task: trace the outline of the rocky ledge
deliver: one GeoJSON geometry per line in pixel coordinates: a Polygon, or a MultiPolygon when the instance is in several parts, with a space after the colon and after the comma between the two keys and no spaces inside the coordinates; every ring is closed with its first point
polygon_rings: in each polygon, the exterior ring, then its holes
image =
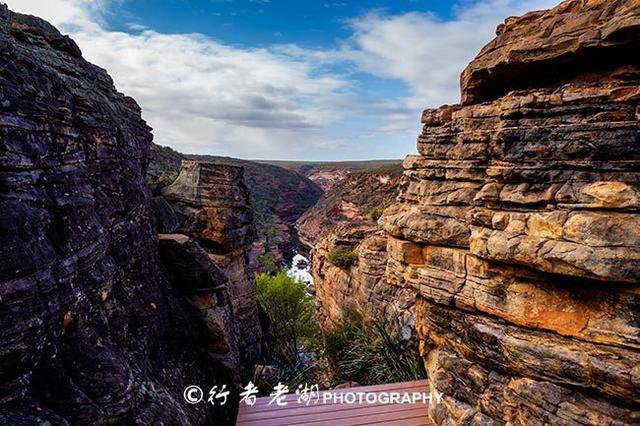
{"type": "Polygon", "coordinates": [[[417,155],[407,157],[399,202],[387,210],[381,220],[388,237],[387,281],[402,288],[412,288],[417,294],[417,329],[432,389],[445,393],[442,404],[431,404],[431,416],[436,424],[637,424],[640,420],[640,62],[631,52],[637,51],[640,41],[640,2],[569,0],[551,10],[508,19],[462,75],[462,104],[424,111],[417,155]]]}
{"type": "Polygon", "coordinates": [[[261,333],[256,295],[256,287],[249,255],[253,243],[256,237],[255,224],[249,191],[244,181],[244,169],[240,167],[188,160],[184,160],[179,175],[173,183],[162,190],[162,195],[176,215],[177,232],[191,236],[205,249],[210,260],[221,269],[228,278],[231,297],[236,318],[241,325],[240,332],[243,350],[247,358],[251,358],[259,352],[261,333]]]}

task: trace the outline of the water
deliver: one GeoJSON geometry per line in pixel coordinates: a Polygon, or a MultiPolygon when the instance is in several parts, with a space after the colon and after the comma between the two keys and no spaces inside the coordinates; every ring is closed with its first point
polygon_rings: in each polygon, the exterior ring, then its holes
{"type": "Polygon", "coordinates": [[[311,267],[309,259],[300,253],[296,253],[292,260],[291,265],[288,271],[289,275],[302,280],[307,283],[308,287],[312,287],[313,283],[313,278],[311,274],[311,267]],[[300,261],[304,261],[304,266],[299,265],[300,261]]]}

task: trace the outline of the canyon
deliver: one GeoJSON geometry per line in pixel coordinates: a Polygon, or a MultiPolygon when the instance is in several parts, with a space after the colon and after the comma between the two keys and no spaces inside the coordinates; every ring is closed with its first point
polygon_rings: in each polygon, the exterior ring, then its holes
{"type": "Polygon", "coordinates": [[[640,58],[640,3],[634,0],[567,0],[553,9],[509,18],[461,74],[461,103],[423,111],[416,153],[398,161],[327,163],[241,160],[223,157],[186,155],[156,144],[135,100],[118,92],[106,71],[84,60],[76,43],[42,19],[12,12],[0,3],[0,229],[0,366],[0,424],[22,425],[121,424],[234,424],[240,387],[253,377],[253,367],[261,362],[262,337],[270,322],[256,299],[256,273],[263,272],[266,256],[281,268],[297,253],[309,251],[317,320],[324,333],[339,327],[351,310],[370,321],[383,317],[398,326],[402,338],[415,343],[426,369],[431,390],[443,393],[442,402],[430,405],[430,420],[439,425],[627,425],[640,423],[640,58]],[[184,403],[182,390],[191,384],[226,385],[231,392],[227,405],[184,403]]]}

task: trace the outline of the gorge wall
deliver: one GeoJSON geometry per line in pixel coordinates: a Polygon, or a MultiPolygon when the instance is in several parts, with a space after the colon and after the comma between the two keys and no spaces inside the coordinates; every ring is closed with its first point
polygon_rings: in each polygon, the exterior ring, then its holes
{"type": "Polygon", "coordinates": [[[441,404],[431,404],[430,415],[436,424],[638,424],[640,418],[640,57],[635,54],[640,46],[640,2],[631,1],[568,0],[552,10],[511,18],[498,28],[497,38],[487,45],[462,74],[462,103],[423,112],[423,131],[418,140],[419,155],[408,155],[398,203],[386,210],[380,222],[388,234],[386,280],[394,286],[416,292],[416,326],[432,390],[445,393],[441,404]]]}
{"type": "Polygon", "coordinates": [[[227,384],[231,389],[238,379],[236,324],[224,275],[192,240],[177,237],[163,242],[163,258],[169,262],[161,265],[151,197],[144,179],[153,136],[134,100],[117,92],[106,71],[85,61],[77,45],[42,19],[11,12],[0,3],[0,249],[0,420],[0,424],[14,425],[123,424],[179,424],[232,423],[235,417],[233,401],[221,409],[208,404],[186,405],[181,396],[186,385],[227,384]]]}
{"type": "Polygon", "coordinates": [[[184,160],[179,175],[173,183],[162,190],[163,197],[167,200],[177,217],[177,226],[176,231],[194,238],[205,250],[208,258],[229,278],[229,288],[235,316],[241,325],[240,332],[243,351],[250,358],[259,352],[261,332],[256,295],[256,287],[249,256],[252,244],[257,236],[249,191],[244,181],[244,168],[234,166],[194,161],[184,160]]]}
{"type": "Polygon", "coordinates": [[[387,262],[386,237],[378,228],[376,221],[387,206],[395,200],[399,188],[400,170],[387,171],[360,171],[348,173],[325,193],[318,203],[298,219],[297,226],[301,241],[313,248],[310,255],[312,268],[313,286],[316,293],[316,314],[322,329],[329,330],[342,322],[347,312],[353,310],[367,317],[382,316],[399,320],[400,324],[412,328],[413,322],[414,295],[412,291],[389,285],[384,278],[385,267],[387,262]],[[331,253],[337,250],[352,252],[356,258],[354,264],[347,267],[332,263],[331,253]]]}

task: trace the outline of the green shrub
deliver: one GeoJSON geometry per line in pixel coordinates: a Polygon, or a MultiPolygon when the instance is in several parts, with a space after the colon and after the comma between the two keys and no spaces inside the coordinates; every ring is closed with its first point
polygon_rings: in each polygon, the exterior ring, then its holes
{"type": "Polygon", "coordinates": [[[146,181],[149,186],[154,194],[155,195],[159,194],[162,189],[170,185],[175,181],[178,176],[178,172],[173,172],[166,174],[160,175],[146,178],[146,181]]]}
{"type": "Polygon", "coordinates": [[[329,358],[329,365],[334,365],[333,378],[334,384],[349,381],[354,381],[360,384],[375,384],[417,380],[425,377],[426,373],[415,343],[405,340],[400,337],[399,327],[383,319],[364,322],[359,314],[350,313],[346,316],[342,323],[331,332],[324,335],[325,356],[329,358]]]}
{"type": "Polygon", "coordinates": [[[301,375],[309,366],[308,353],[315,349],[318,332],[317,324],[314,315],[314,305],[312,297],[308,292],[306,283],[299,279],[290,276],[285,272],[281,271],[274,275],[264,273],[256,275],[257,299],[269,317],[270,323],[269,329],[264,339],[264,350],[267,363],[276,366],[279,381],[287,382],[301,375]]]}
{"type": "Polygon", "coordinates": [[[327,255],[327,260],[334,265],[340,268],[345,269],[349,269],[354,263],[358,258],[357,254],[351,250],[341,247],[336,247],[331,249],[327,255]]]}
{"type": "Polygon", "coordinates": [[[278,266],[276,262],[275,256],[270,251],[258,256],[258,260],[263,269],[267,274],[272,275],[278,272],[278,266]]]}
{"type": "Polygon", "coordinates": [[[384,203],[370,210],[368,216],[374,221],[378,221],[388,206],[389,206],[388,203],[384,203]]]}

